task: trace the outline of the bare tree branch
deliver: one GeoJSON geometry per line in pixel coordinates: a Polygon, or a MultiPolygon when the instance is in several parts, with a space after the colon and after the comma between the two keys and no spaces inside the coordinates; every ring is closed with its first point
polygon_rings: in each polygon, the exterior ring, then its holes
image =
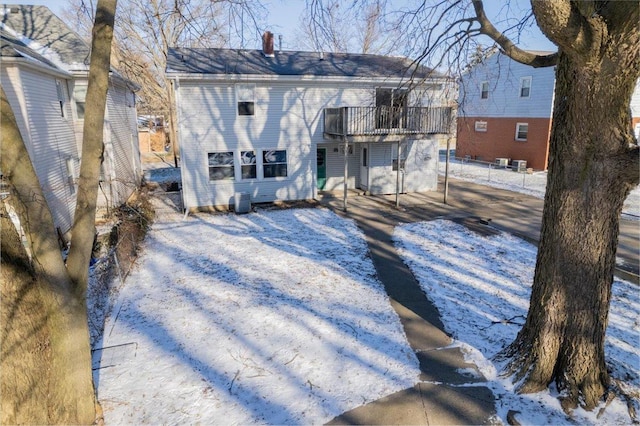
{"type": "Polygon", "coordinates": [[[496,29],[486,16],[482,0],[472,0],[476,15],[475,19],[480,25],[480,33],[488,36],[496,42],[510,58],[518,62],[529,65],[533,67],[546,67],[555,65],[557,62],[557,53],[549,55],[537,55],[523,50],[519,48],[507,37],[502,33],[496,29]]]}

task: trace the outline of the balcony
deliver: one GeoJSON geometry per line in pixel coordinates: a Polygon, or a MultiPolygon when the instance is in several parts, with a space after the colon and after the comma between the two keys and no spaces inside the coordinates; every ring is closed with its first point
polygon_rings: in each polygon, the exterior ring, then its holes
{"type": "Polygon", "coordinates": [[[396,141],[408,136],[417,138],[435,134],[447,134],[452,131],[453,109],[449,107],[350,107],[328,108],[324,109],[324,139],[339,140],[345,139],[350,142],[396,141]]]}

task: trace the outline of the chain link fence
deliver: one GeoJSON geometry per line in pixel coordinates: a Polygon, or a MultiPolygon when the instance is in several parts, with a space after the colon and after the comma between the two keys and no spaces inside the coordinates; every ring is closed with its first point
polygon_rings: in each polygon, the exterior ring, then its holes
{"type": "MultiPolygon", "coordinates": [[[[468,181],[498,188],[526,194],[540,198],[544,198],[547,180],[547,171],[535,171],[531,169],[515,169],[511,166],[481,161],[472,160],[465,158],[456,157],[453,150],[450,155],[449,176],[453,178],[468,181]]],[[[623,210],[623,218],[640,220],[640,186],[634,189],[626,199],[623,210]]],[[[439,173],[444,176],[446,164],[446,151],[440,150],[439,173]]]]}

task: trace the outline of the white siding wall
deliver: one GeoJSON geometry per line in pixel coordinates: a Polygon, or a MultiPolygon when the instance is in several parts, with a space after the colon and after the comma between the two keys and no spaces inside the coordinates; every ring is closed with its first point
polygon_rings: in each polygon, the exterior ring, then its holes
{"type": "Polygon", "coordinates": [[[13,111],[16,116],[22,137],[26,145],[55,224],[63,233],[68,231],[72,224],[76,198],[76,185],[69,177],[67,170],[67,160],[71,159],[76,177],[79,171],[78,154],[75,142],[67,81],[63,79],[57,79],[63,84],[64,106],[64,118],[61,113],[56,84],[56,77],[30,69],[13,67],[2,67],[0,75],[1,83],[7,95],[13,111]]]}
{"type": "MultiPolygon", "coordinates": [[[[344,186],[344,144],[331,143],[319,145],[319,147],[326,148],[327,180],[324,190],[331,191],[342,190],[344,186]]],[[[350,144],[350,149],[348,152],[348,174],[347,185],[349,189],[360,187],[360,152],[359,145],[355,144],[350,144]]]]}
{"type": "MultiPolygon", "coordinates": [[[[403,143],[406,154],[404,171],[400,171],[400,192],[420,192],[437,190],[437,142],[435,138],[422,140],[408,140],[403,143]]],[[[368,191],[373,194],[392,194],[396,192],[397,172],[393,170],[392,164],[397,155],[397,143],[379,144],[371,143],[369,147],[369,184],[368,191]]]]}
{"type": "MultiPolygon", "coordinates": [[[[178,108],[184,204],[186,208],[203,206],[232,204],[234,192],[250,192],[252,202],[264,202],[278,200],[310,199],[314,196],[316,184],[316,146],[323,141],[322,108],[349,105],[370,105],[374,101],[373,90],[370,86],[357,88],[357,85],[327,87],[311,83],[301,84],[295,87],[279,83],[256,83],[255,116],[237,116],[237,111],[234,86],[200,82],[181,82],[178,91],[178,108]],[[262,179],[259,166],[257,180],[240,180],[238,158],[241,150],[255,150],[259,160],[261,150],[287,149],[288,174],[286,178],[262,179]],[[207,152],[232,151],[236,154],[236,181],[208,181],[207,152]]],[[[357,163],[356,152],[352,160],[355,177],[357,163]]],[[[337,186],[336,180],[329,180],[328,186],[337,186]]],[[[328,158],[333,156],[333,149],[327,149],[328,158]]]]}
{"type": "Polygon", "coordinates": [[[546,118],[551,117],[555,80],[554,67],[535,68],[515,62],[502,54],[496,53],[481,64],[475,66],[473,70],[463,76],[460,88],[460,104],[459,115],[470,117],[505,117],[546,118]],[[526,98],[520,98],[520,87],[521,77],[532,77],[530,97],[526,98]],[[489,82],[489,94],[487,99],[481,99],[481,84],[485,81],[489,82]]]}
{"type": "Polygon", "coordinates": [[[109,137],[105,141],[105,175],[111,176],[111,181],[105,184],[110,185],[112,198],[110,205],[117,206],[125,202],[128,198],[139,185],[141,180],[141,172],[136,113],[133,95],[125,86],[111,82],[107,95],[107,113],[105,119],[108,127],[107,132],[109,137]]]}

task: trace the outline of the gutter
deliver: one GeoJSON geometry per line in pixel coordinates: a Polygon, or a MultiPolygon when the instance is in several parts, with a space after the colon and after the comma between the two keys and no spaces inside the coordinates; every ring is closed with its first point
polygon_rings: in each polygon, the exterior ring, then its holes
{"type": "Polygon", "coordinates": [[[10,66],[16,66],[20,65],[31,69],[47,73],[59,78],[68,79],[73,79],[74,75],[61,69],[50,66],[40,61],[23,56],[19,57],[6,57],[4,56],[0,58],[0,62],[3,68],[10,66]]]}

